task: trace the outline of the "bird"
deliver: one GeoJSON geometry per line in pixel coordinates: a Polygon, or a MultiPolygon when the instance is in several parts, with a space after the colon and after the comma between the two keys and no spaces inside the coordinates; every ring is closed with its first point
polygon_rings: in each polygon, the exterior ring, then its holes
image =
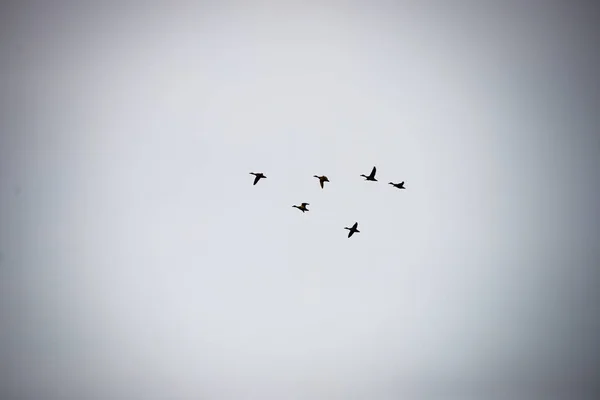
{"type": "Polygon", "coordinates": [[[375,179],[376,169],[376,167],[374,166],[369,176],[367,176],[363,174],[359,175],[365,178],[365,180],[372,181],[377,181],[377,179],[375,179]]]}
{"type": "Polygon", "coordinates": [[[324,182],[329,182],[327,176],[320,176],[314,175],[314,177],[319,179],[321,187],[322,188],[324,188],[324,182]]]}
{"type": "Polygon", "coordinates": [[[300,210],[304,213],[305,211],[309,211],[308,207],[307,209],[306,206],[311,204],[308,203],[301,203],[301,205],[300,206],[296,205],[291,206],[297,208],[300,210]]]}
{"type": "Polygon", "coordinates": [[[255,176],[254,182],[253,185],[256,185],[261,178],[268,178],[262,173],[258,173],[250,172],[250,174],[255,176]]]}
{"type": "Polygon", "coordinates": [[[357,229],[358,225],[358,222],[354,222],[356,223],[350,228],[347,227],[343,228],[349,230],[348,238],[349,238],[356,232],[360,233],[361,232],[357,229]]]}
{"type": "Polygon", "coordinates": [[[392,183],[394,182],[390,182],[388,183],[399,189],[407,189],[404,186],[404,181],[401,182],[397,184],[392,183]]]}

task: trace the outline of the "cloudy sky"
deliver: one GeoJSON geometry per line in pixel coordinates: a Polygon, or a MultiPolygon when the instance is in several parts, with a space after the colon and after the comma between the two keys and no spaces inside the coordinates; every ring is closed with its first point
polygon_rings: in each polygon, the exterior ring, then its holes
{"type": "Polygon", "coordinates": [[[594,398],[600,366],[600,210],[600,160],[597,10],[580,2],[312,2],[150,2],[146,4],[23,1],[3,3],[0,18],[0,385],[3,399],[93,400],[212,399],[305,399],[594,398]],[[348,239],[344,228],[357,221],[361,232],[348,239]],[[253,187],[250,172],[263,172],[269,177],[253,187]],[[327,174],[331,183],[321,190],[314,175],[327,174]],[[362,181],[375,164],[379,182],[362,181]],[[308,201],[310,211],[304,214],[290,206],[308,201]],[[405,180],[407,191],[386,184],[405,180]]]}

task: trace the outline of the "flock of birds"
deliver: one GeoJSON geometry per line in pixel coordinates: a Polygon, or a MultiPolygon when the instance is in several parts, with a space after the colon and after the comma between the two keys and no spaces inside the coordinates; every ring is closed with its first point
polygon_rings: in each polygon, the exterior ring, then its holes
{"type": "MultiPolygon", "coordinates": [[[[355,222],[352,227],[344,227],[344,229],[349,230],[348,237],[349,238],[355,233],[361,233],[358,229],[358,222],[355,222]]],[[[366,181],[378,181],[375,177],[376,171],[376,167],[374,166],[369,176],[362,174],[360,176],[365,178],[366,181]]],[[[267,178],[264,173],[260,173],[250,172],[250,174],[255,176],[254,180],[253,185],[255,185],[261,180],[259,179],[267,178]]],[[[306,207],[311,204],[305,202],[298,205],[294,205],[291,207],[297,208],[304,213],[305,212],[310,210],[306,207]]],[[[323,190],[325,182],[330,182],[326,175],[320,176],[314,175],[314,177],[319,179],[320,186],[323,190]]],[[[399,189],[406,189],[404,185],[404,181],[398,183],[389,182],[389,184],[399,189]]]]}

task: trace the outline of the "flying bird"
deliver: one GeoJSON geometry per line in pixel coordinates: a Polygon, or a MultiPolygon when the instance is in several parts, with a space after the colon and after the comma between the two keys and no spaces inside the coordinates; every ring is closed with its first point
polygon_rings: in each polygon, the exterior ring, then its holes
{"type": "Polygon", "coordinates": [[[391,182],[388,183],[399,189],[407,189],[404,186],[404,181],[401,182],[396,184],[395,184],[391,182]]]}
{"type": "Polygon", "coordinates": [[[319,179],[321,188],[324,188],[324,182],[329,182],[327,176],[320,176],[314,175],[314,177],[319,179]]]}
{"type": "Polygon", "coordinates": [[[359,233],[361,232],[357,229],[358,225],[358,222],[354,222],[356,223],[350,228],[347,227],[343,228],[349,230],[348,238],[350,238],[355,232],[359,233]]]}
{"type": "Polygon", "coordinates": [[[359,175],[365,178],[365,180],[370,181],[377,181],[377,179],[375,179],[376,169],[376,167],[374,166],[369,176],[367,176],[363,174],[359,175]]]}
{"type": "Polygon", "coordinates": [[[307,209],[306,206],[311,204],[308,203],[301,203],[301,205],[300,206],[296,205],[291,206],[297,208],[300,210],[304,213],[305,211],[309,211],[308,207],[307,209]]]}
{"type": "Polygon", "coordinates": [[[268,178],[262,173],[258,173],[250,172],[250,174],[255,176],[254,182],[253,185],[256,185],[261,178],[268,178]]]}

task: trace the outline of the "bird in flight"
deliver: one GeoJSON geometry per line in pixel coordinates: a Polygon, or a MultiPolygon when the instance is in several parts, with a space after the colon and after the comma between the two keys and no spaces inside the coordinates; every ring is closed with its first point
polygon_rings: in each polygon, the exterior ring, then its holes
{"type": "Polygon", "coordinates": [[[391,182],[388,183],[399,189],[407,189],[404,186],[404,181],[401,182],[396,184],[395,184],[391,182]]]}
{"type": "Polygon", "coordinates": [[[359,175],[365,178],[365,180],[372,181],[377,181],[377,179],[375,179],[376,169],[376,167],[374,166],[369,176],[367,176],[363,174],[359,175]]]}
{"type": "Polygon", "coordinates": [[[361,232],[357,229],[358,225],[358,222],[354,222],[356,223],[350,228],[347,227],[343,228],[349,230],[348,238],[349,238],[356,232],[360,233],[361,232]]]}
{"type": "Polygon", "coordinates": [[[301,205],[300,206],[296,205],[291,206],[297,208],[300,210],[304,213],[305,211],[309,211],[308,207],[307,209],[306,206],[311,204],[308,203],[301,203],[301,205]]]}
{"type": "Polygon", "coordinates": [[[254,182],[253,185],[256,185],[261,178],[268,178],[262,173],[258,173],[250,172],[250,174],[255,176],[254,182]]]}
{"type": "Polygon", "coordinates": [[[314,175],[314,177],[319,179],[321,188],[324,188],[324,182],[329,182],[327,176],[320,176],[314,175]]]}

